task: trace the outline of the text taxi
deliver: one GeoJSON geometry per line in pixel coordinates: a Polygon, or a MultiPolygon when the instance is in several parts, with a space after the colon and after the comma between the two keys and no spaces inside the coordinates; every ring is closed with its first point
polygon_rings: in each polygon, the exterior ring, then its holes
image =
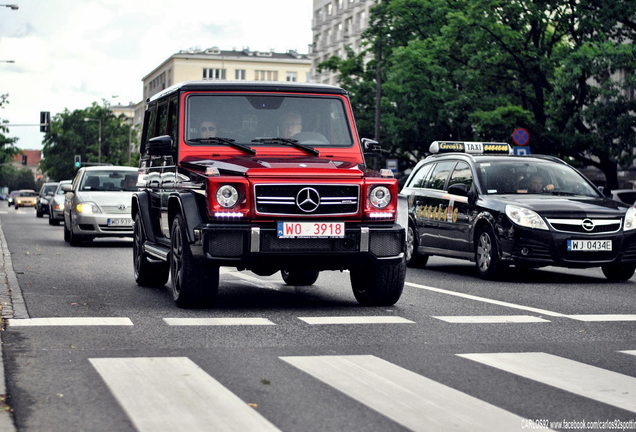
{"type": "Polygon", "coordinates": [[[409,214],[406,261],[412,267],[425,265],[430,254],[469,260],[476,263],[479,275],[484,278],[495,278],[509,265],[528,268],[551,266],[574,268],[600,267],[608,280],[623,281],[632,277],[636,268],[636,208],[607,198],[585,177],[562,160],[549,156],[513,156],[510,146],[506,143],[435,142],[429,147],[432,155],[416,164],[401,193],[408,198],[409,214]]]}

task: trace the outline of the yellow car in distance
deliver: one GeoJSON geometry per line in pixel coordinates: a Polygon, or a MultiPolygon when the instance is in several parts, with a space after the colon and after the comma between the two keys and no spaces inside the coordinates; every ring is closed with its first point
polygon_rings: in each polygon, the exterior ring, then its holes
{"type": "Polygon", "coordinates": [[[15,206],[14,204],[16,210],[20,207],[35,207],[37,203],[37,199],[38,197],[37,193],[33,190],[29,189],[21,189],[18,193],[14,198],[15,206]]]}

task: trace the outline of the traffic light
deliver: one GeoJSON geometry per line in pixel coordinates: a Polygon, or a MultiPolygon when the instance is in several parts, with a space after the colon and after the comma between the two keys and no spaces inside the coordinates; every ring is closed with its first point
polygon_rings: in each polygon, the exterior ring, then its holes
{"type": "Polygon", "coordinates": [[[27,155],[23,154],[22,157],[22,165],[27,165],[27,155]]]}
{"type": "Polygon", "coordinates": [[[75,155],[74,158],[74,167],[76,168],[80,168],[81,166],[81,155],[75,155]]]}
{"type": "Polygon", "coordinates": [[[40,112],[40,132],[44,132],[45,133],[49,132],[50,128],[50,112],[40,112]]]}

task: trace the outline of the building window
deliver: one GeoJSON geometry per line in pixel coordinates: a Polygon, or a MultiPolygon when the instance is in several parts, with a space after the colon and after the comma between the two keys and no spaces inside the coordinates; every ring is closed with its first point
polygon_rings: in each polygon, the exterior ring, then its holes
{"type": "Polygon", "coordinates": [[[286,72],[286,81],[291,82],[297,82],[297,72],[286,72]]]}
{"type": "Polygon", "coordinates": [[[332,3],[329,3],[326,7],[327,16],[331,16],[333,13],[333,7],[332,3]]]}
{"type": "Polygon", "coordinates": [[[226,71],[225,69],[213,68],[204,68],[203,71],[203,79],[214,80],[222,80],[226,78],[226,71]]]}
{"type": "Polygon", "coordinates": [[[258,81],[278,81],[278,71],[256,70],[255,72],[255,80],[258,81]]]}
{"type": "Polygon", "coordinates": [[[242,69],[239,69],[235,70],[235,79],[238,80],[245,80],[246,78],[246,70],[242,69]]]}

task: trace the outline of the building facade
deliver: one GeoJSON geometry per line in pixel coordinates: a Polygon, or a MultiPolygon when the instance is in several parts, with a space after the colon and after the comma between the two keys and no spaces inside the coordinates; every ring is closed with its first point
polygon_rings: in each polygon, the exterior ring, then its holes
{"type": "Polygon", "coordinates": [[[318,65],[334,56],[346,58],[346,47],[351,48],[357,55],[362,51],[362,32],[368,27],[370,10],[375,4],[376,0],[314,0],[312,24],[313,41],[310,54],[311,60],[311,82],[338,85],[338,74],[330,71],[318,72],[318,65]]]}
{"type": "Polygon", "coordinates": [[[143,78],[143,101],[178,82],[197,80],[231,80],[308,82],[310,78],[311,60],[307,54],[300,54],[293,50],[284,53],[253,51],[248,49],[228,51],[214,47],[203,50],[197,49],[183,50],[173,55],[143,78]]]}

